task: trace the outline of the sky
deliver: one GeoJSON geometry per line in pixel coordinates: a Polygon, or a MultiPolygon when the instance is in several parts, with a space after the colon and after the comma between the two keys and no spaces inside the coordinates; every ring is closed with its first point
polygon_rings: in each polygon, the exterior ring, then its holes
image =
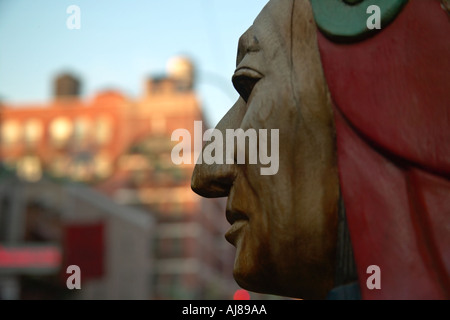
{"type": "Polygon", "coordinates": [[[28,103],[46,103],[52,99],[52,81],[56,74],[69,71],[82,79],[82,97],[90,100],[98,91],[106,89],[117,89],[131,98],[139,98],[143,93],[143,80],[151,76],[165,74],[168,60],[172,57],[182,55],[192,59],[196,68],[196,90],[209,124],[215,126],[236,100],[238,96],[231,83],[231,77],[235,68],[237,45],[239,37],[249,27],[268,0],[0,0],[0,99],[7,103],[18,105],[28,103]],[[80,29],[68,29],[66,22],[73,12],[66,12],[70,4],[80,7],[80,29]]]}

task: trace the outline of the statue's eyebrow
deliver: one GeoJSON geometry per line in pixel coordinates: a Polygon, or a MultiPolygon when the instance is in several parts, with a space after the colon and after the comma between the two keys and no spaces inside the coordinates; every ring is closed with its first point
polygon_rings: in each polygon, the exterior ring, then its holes
{"type": "Polygon", "coordinates": [[[237,55],[236,66],[238,66],[244,58],[245,56],[248,52],[255,52],[260,51],[260,49],[259,40],[255,34],[252,25],[240,38],[238,44],[238,50],[237,55]]]}

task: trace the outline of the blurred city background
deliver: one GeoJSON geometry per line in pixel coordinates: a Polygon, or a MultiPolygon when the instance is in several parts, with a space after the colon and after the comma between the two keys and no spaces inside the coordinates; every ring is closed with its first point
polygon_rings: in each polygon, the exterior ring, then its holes
{"type": "Polygon", "coordinates": [[[240,35],[248,28],[267,0],[175,0],[171,1],[79,0],[66,1],[40,0],[0,0],[0,299],[231,299],[235,298],[274,299],[278,297],[240,291],[232,276],[234,248],[223,239],[228,226],[225,217],[225,199],[203,199],[190,190],[190,181],[193,165],[173,165],[170,152],[177,142],[171,141],[171,132],[184,127],[193,133],[194,121],[203,121],[204,129],[215,126],[237,98],[230,81],[234,69],[237,44],[240,35]],[[81,290],[68,290],[66,268],[75,264],[81,268],[81,290]],[[66,10],[73,4],[79,8],[79,29],[70,29],[67,22],[74,16],[66,10]]]}

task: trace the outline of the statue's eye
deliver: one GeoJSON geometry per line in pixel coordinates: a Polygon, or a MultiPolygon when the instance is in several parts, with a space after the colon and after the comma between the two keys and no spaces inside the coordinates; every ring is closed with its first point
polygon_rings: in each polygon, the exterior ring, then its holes
{"type": "Polygon", "coordinates": [[[249,68],[244,67],[236,70],[232,78],[233,85],[242,98],[247,102],[253,89],[256,83],[264,76],[258,72],[254,70],[249,68]]]}

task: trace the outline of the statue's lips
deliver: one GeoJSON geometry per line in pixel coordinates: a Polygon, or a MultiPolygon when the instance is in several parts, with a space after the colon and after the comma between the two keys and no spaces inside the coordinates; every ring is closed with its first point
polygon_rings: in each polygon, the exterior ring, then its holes
{"type": "Polygon", "coordinates": [[[241,212],[228,210],[227,209],[226,214],[227,221],[231,224],[231,228],[229,229],[225,235],[226,240],[230,243],[236,246],[236,242],[241,230],[249,221],[249,220],[248,216],[241,212]]]}
{"type": "Polygon", "coordinates": [[[233,245],[236,246],[236,243],[238,238],[241,233],[242,228],[248,223],[248,220],[239,220],[235,222],[227,232],[225,235],[226,240],[233,245]]]}

